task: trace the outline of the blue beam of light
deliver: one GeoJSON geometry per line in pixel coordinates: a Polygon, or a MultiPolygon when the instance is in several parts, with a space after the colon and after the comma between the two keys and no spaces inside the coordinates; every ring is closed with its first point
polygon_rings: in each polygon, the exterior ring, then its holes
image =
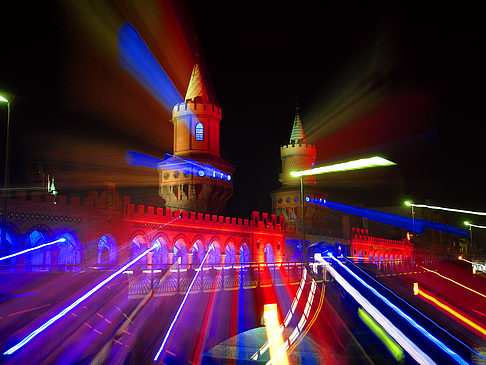
{"type": "Polygon", "coordinates": [[[476,355],[486,361],[486,357],[482,355],[465,343],[456,337],[444,328],[440,326],[430,318],[422,313],[421,311],[411,305],[406,301],[390,289],[382,284],[367,273],[352,261],[348,259],[343,257],[349,265],[351,265],[356,269],[360,271],[363,275],[389,293],[394,297],[423,318],[444,332],[459,343],[476,355]]]}
{"type": "MultiPolygon", "coordinates": [[[[379,324],[420,364],[435,364],[435,362],[401,331],[397,328],[393,322],[393,319],[391,320],[385,316],[374,306],[354,287],[342,276],[338,273],[334,267],[320,256],[316,255],[316,260],[323,264],[327,270],[339,284],[342,288],[348,292],[379,324]]],[[[334,258],[331,253],[327,253],[328,257],[334,258]]]]}
{"type": "Polygon", "coordinates": [[[352,271],[345,265],[339,260],[334,257],[331,253],[328,253],[328,256],[357,280],[370,291],[409,323],[426,337],[430,339],[433,343],[441,349],[459,364],[466,365],[469,363],[463,359],[455,352],[438,339],[419,324],[413,319],[385,297],[381,294],[374,288],[367,283],[361,278],[352,271]]]}
{"type": "Polygon", "coordinates": [[[126,151],[125,154],[125,161],[130,165],[135,166],[146,167],[156,169],[159,163],[163,162],[163,160],[146,154],[140,153],[133,151],[126,151]]]}
{"type": "Polygon", "coordinates": [[[307,202],[317,204],[336,210],[366,218],[383,223],[404,228],[409,231],[412,231],[418,233],[423,233],[426,227],[428,228],[465,237],[469,237],[469,231],[461,229],[456,227],[419,219],[414,219],[390,213],[387,213],[365,208],[357,207],[335,202],[324,200],[322,202],[309,200],[306,199],[307,202]]]}
{"type": "MultiPolygon", "coordinates": [[[[14,353],[24,346],[45,330],[50,326],[60,319],[77,306],[85,300],[87,299],[109,282],[121,274],[130,267],[157,247],[154,245],[126,264],[121,268],[104,280],[97,285],[64,309],[55,316],[50,319],[28,335],[22,340],[17,344],[13,346],[2,354],[5,355],[10,355],[14,353]]],[[[162,228],[176,220],[181,218],[177,217],[164,225],[158,228],[158,229],[162,228]]]]}
{"type": "Polygon", "coordinates": [[[131,24],[125,23],[120,28],[118,34],[119,61],[120,67],[129,73],[168,111],[171,111],[173,106],[178,103],[183,102],[183,99],[171,80],[155,58],[143,40],[139,35],[131,24]]]}
{"type": "Polygon", "coordinates": [[[66,239],[65,238],[61,238],[54,241],[39,245],[32,248],[27,249],[19,252],[2,257],[0,257],[0,261],[1,261],[23,254],[39,249],[45,247],[66,241],[66,239]]]}
{"type": "Polygon", "coordinates": [[[145,154],[133,151],[125,151],[125,160],[129,165],[145,167],[162,170],[167,170],[172,171],[177,170],[181,171],[185,174],[192,175],[197,175],[201,177],[207,176],[207,177],[224,180],[231,181],[232,176],[208,164],[203,164],[190,159],[185,159],[178,156],[167,153],[164,155],[166,156],[164,160],[145,154]]]}
{"type": "Polygon", "coordinates": [[[195,282],[199,274],[203,268],[203,266],[209,254],[214,247],[212,244],[211,244],[202,261],[194,277],[191,282],[181,303],[169,327],[161,345],[159,349],[154,358],[154,361],[157,361],[163,350],[171,332],[180,314],[182,309],[195,282]]]}

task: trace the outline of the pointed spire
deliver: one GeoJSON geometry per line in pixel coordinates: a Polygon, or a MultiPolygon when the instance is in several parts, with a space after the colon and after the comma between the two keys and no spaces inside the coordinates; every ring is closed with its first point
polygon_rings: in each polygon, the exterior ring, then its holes
{"type": "Polygon", "coordinates": [[[186,102],[191,101],[195,101],[205,103],[210,103],[211,101],[208,92],[207,87],[202,74],[199,64],[196,63],[193,68],[188,88],[186,93],[185,100],[186,102]]]}
{"type": "Polygon", "coordinates": [[[299,143],[300,140],[302,143],[306,143],[306,139],[303,128],[302,122],[300,116],[299,110],[299,106],[300,105],[296,104],[296,112],[295,116],[291,135],[290,139],[290,143],[299,143]]]}

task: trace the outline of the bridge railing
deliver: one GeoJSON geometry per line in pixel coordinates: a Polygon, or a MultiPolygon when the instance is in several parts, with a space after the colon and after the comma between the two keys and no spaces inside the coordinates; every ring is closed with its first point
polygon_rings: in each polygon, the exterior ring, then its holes
{"type": "Polygon", "coordinates": [[[141,265],[125,272],[129,281],[129,297],[138,297],[150,294],[158,296],[186,293],[193,278],[197,275],[196,279],[190,292],[207,292],[225,290],[247,289],[261,287],[299,284],[305,263],[295,263],[283,262],[269,264],[260,263],[228,264],[207,264],[201,269],[195,265],[184,264],[164,265],[159,268],[155,265],[141,265]]]}

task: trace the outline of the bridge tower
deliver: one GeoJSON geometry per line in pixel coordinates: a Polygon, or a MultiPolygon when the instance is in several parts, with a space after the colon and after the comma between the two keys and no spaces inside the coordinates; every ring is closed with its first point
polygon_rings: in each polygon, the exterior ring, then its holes
{"type": "Polygon", "coordinates": [[[204,213],[223,214],[228,200],[233,195],[233,188],[231,178],[234,169],[233,165],[221,158],[220,153],[220,136],[221,108],[217,106],[212,96],[209,92],[199,64],[194,65],[184,101],[175,105],[172,112],[172,121],[174,128],[174,157],[159,165],[159,194],[165,202],[166,208],[204,213]],[[191,160],[201,164],[209,165],[230,176],[223,179],[209,174],[202,176],[187,173],[187,163],[182,162],[181,158],[191,160]]]}
{"type": "MultiPolygon", "coordinates": [[[[290,175],[290,171],[296,171],[310,169],[314,167],[316,160],[316,145],[308,144],[304,131],[299,109],[297,105],[293,126],[291,133],[289,144],[281,147],[280,152],[282,164],[282,172],[279,176],[279,180],[283,185],[279,188],[271,193],[272,203],[272,213],[286,217],[287,229],[295,231],[301,230],[302,215],[300,197],[300,178],[295,178],[290,175]]],[[[322,224],[325,215],[326,209],[321,206],[313,204],[306,204],[304,209],[306,230],[310,233],[318,234],[322,224]]],[[[316,186],[316,176],[306,176],[304,179],[304,187],[305,197],[312,199],[324,199],[325,195],[323,191],[316,186]]]]}

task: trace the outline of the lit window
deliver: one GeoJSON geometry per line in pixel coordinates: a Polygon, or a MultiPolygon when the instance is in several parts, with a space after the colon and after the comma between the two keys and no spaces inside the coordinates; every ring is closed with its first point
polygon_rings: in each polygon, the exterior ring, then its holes
{"type": "Polygon", "coordinates": [[[202,141],[204,138],[204,127],[202,123],[200,122],[196,124],[195,129],[195,137],[197,141],[202,141]]]}

